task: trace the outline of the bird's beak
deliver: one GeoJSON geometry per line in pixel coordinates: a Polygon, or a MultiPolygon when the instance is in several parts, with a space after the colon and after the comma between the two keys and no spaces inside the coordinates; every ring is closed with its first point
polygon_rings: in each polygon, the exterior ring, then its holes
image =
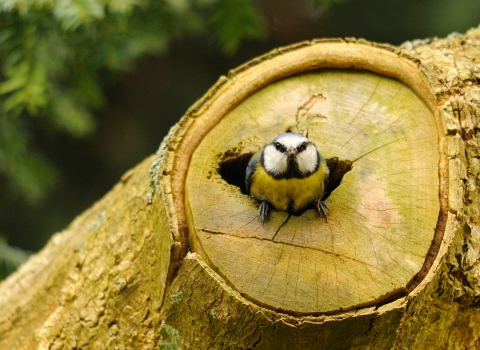
{"type": "Polygon", "coordinates": [[[289,148],[287,151],[288,156],[291,157],[296,156],[297,152],[298,151],[294,148],[289,148]]]}

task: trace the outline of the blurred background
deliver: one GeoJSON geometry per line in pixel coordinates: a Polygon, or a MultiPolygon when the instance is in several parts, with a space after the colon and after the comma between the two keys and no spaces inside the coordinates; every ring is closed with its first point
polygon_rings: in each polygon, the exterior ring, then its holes
{"type": "Polygon", "coordinates": [[[52,234],[65,228],[74,218],[100,198],[118,181],[122,174],[156,151],[167,131],[184,113],[218,78],[237,66],[276,47],[314,38],[331,37],[355,37],[396,45],[408,40],[447,36],[453,32],[463,32],[480,24],[480,1],[476,0],[152,0],[85,0],[81,1],[11,0],[0,2],[0,279],[12,271],[30,254],[41,249],[52,234]]]}

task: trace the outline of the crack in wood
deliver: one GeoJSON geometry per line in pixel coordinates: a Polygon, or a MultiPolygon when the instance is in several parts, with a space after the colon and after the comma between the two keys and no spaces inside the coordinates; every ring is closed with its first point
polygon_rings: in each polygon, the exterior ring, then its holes
{"type": "Polygon", "coordinates": [[[286,219],[279,227],[272,238],[271,237],[271,241],[274,241],[275,239],[275,238],[284,225],[287,223],[291,216],[289,213],[286,219]]]}
{"type": "MultiPolygon", "coordinates": [[[[351,126],[358,116],[363,110],[366,105],[370,102],[372,98],[375,94],[378,87],[380,83],[381,79],[377,78],[377,83],[369,98],[358,111],[351,121],[349,125],[345,128],[347,129],[351,126]]],[[[343,147],[345,147],[355,135],[353,137],[348,140],[346,144],[343,145],[343,147]]]]}
{"type": "Polygon", "coordinates": [[[380,149],[398,141],[406,139],[405,137],[397,139],[396,139],[383,145],[376,148],[360,156],[352,161],[352,163],[353,163],[370,154],[380,149]]]}
{"type": "Polygon", "coordinates": [[[388,275],[388,271],[386,271],[377,266],[368,263],[363,261],[349,256],[343,255],[333,252],[327,250],[310,247],[304,246],[297,244],[288,243],[275,241],[270,240],[270,239],[253,236],[244,237],[222,232],[217,232],[205,229],[200,229],[198,233],[201,232],[214,235],[223,235],[237,238],[246,240],[251,239],[262,241],[268,241],[274,244],[280,244],[283,246],[285,245],[294,247],[316,251],[335,256],[340,258],[344,258],[349,260],[354,261],[363,265],[371,267],[387,275],[388,275]]]}

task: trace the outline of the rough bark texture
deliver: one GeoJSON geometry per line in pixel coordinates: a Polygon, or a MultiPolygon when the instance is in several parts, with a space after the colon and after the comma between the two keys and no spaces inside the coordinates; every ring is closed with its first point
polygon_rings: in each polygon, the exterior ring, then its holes
{"type": "Polygon", "coordinates": [[[81,215],[64,231],[55,235],[45,248],[0,285],[0,348],[5,349],[116,349],[151,349],[157,346],[162,349],[472,349],[480,348],[480,176],[480,29],[474,29],[465,34],[441,39],[408,42],[396,49],[352,39],[332,45],[326,60],[340,52],[334,68],[359,68],[398,79],[415,91],[439,121],[439,161],[439,186],[448,179],[445,192],[439,192],[440,218],[435,229],[443,235],[434,235],[424,264],[405,290],[405,294],[380,304],[327,314],[297,315],[276,311],[269,305],[258,305],[245,290],[239,290],[209,257],[202,243],[189,236],[194,224],[188,218],[193,209],[184,203],[184,186],[192,156],[202,140],[226,114],[255,91],[279,79],[279,71],[285,70],[285,76],[323,68],[332,68],[332,64],[292,67],[291,63],[258,73],[257,67],[278,57],[284,59],[309,52],[322,42],[308,42],[274,51],[232,71],[228,78],[223,77],[186,115],[170,132],[156,156],[147,159],[124,176],[119,184],[101,200],[81,215]],[[235,91],[235,80],[250,73],[253,81],[245,91],[235,91]],[[388,62],[394,55],[407,61],[393,67],[388,62]],[[342,61],[342,54],[351,52],[358,60],[342,61]],[[233,91],[235,96],[222,106],[222,98],[233,91]],[[420,83],[413,77],[421,75],[420,83]],[[148,190],[150,181],[154,191],[148,190]]]}
{"type": "Polygon", "coordinates": [[[31,259],[1,285],[0,348],[5,349],[153,349],[158,341],[160,325],[159,309],[163,299],[169,265],[172,237],[169,231],[164,208],[158,201],[149,205],[146,199],[149,181],[148,172],[154,157],[150,157],[125,174],[120,182],[103,198],[71,223],[67,229],[53,236],[45,248],[31,259]]]}

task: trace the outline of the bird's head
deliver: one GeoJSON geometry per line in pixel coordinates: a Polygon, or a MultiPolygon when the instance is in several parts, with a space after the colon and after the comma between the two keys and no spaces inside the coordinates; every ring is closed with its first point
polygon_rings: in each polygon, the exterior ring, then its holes
{"type": "Polygon", "coordinates": [[[320,156],[315,146],[303,135],[296,133],[284,133],[275,138],[272,143],[266,146],[262,154],[262,164],[267,172],[276,178],[303,178],[310,175],[317,170],[320,162],[320,156]]]}

